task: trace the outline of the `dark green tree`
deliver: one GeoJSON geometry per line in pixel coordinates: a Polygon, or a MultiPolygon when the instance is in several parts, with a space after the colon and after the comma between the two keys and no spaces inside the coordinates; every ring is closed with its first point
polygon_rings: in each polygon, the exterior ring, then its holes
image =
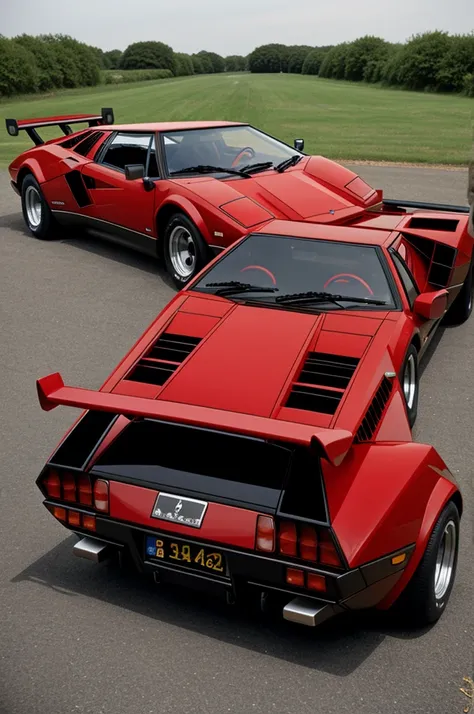
{"type": "Polygon", "coordinates": [[[361,81],[365,78],[364,74],[367,66],[370,62],[376,62],[387,59],[389,50],[389,44],[381,38],[373,36],[365,36],[356,40],[348,45],[345,61],[345,69],[344,78],[353,81],[361,81]]]}
{"type": "Polygon", "coordinates": [[[15,42],[23,47],[33,55],[38,71],[38,89],[41,91],[47,91],[54,88],[61,88],[63,81],[63,75],[58,61],[57,54],[49,43],[45,42],[40,38],[24,34],[15,38],[15,42]]]}
{"type": "Polygon", "coordinates": [[[390,73],[392,79],[396,78],[396,83],[413,90],[435,89],[439,88],[439,74],[444,63],[444,59],[451,47],[450,38],[447,32],[436,31],[417,35],[412,37],[397,56],[397,61],[390,73]]]}
{"type": "Polygon", "coordinates": [[[10,39],[0,36],[0,96],[8,96],[23,93],[35,92],[38,88],[39,76],[38,69],[33,54],[20,44],[10,39]]]}
{"type": "Polygon", "coordinates": [[[161,42],[150,41],[133,43],[127,47],[122,56],[120,64],[120,68],[125,69],[168,69],[174,72],[175,68],[175,62],[174,53],[171,47],[161,42]]]}

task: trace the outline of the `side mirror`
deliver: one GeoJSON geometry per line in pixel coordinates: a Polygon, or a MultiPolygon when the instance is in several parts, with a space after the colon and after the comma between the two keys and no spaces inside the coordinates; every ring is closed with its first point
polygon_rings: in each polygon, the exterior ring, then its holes
{"type": "Polygon", "coordinates": [[[418,315],[425,319],[430,320],[438,319],[442,317],[446,311],[447,307],[448,291],[446,290],[433,291],[435,292],[423,293],[418,295],[414,302],[413,311],[418,315]]]}
{"type": "Polygon", "coordinates": [[[305,145],[304,139],[295,139],[294,142],[294,148],[298,151],[303,152],[304,148],[304,143],[305,145]]]}
{"type": "Polygon", "coordinates": [[[141,164],[133,164],[124,166],[125,172],[125,177],[127,181],[130,181],[139,179],[143,179],[145,175],[145,167],[141,164]]]}

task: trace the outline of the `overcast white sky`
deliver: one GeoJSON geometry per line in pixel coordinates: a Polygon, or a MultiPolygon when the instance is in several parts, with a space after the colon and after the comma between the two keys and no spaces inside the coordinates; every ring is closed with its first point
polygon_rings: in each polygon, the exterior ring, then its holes
{"type": "Polygon", "coordinates": [[[0,33],[10,37],[19,34],[63,33],[106,50],[116,48],[123,49],[132,42],[144,40],[159,40],[171,45],[177,51],[192,53],[204,49],[224,55],[249,53],[256,45],[272,42],[291,44],[323,45],[349,41],[365,34],[375,34],[391,41],[405,41],[411,34],[436,29],[445,30],[451,33],[465,33],[474,30],[474,0],[20,0],[0,0],[1,15],[0,33]]]}

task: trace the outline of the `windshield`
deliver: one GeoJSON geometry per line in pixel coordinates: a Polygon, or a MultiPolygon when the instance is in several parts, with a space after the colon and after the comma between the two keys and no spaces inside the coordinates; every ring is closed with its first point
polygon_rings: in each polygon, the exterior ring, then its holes
{"type": "Polygon", "coordinates": [[[168,132],[163,134],[164,142],[164,150],[168,172],[172,174],[187,168],[199,166],[212,166],[224,169],[239,169],[256,164],[266,164],[277,165],[293,156],[303,156],[299,152],[249,126],[231,126],[225,127],[168,132]]]}
{"type": "Polygon", "coordinates": [[[241,242],[212,267],[192,289],[199,291],[217,293],[234,300],[248,300],[274,304],[284,309],[301,305],[305,310],[314,307],[325,310],[350,309],[390,309],[395,307],[394,300],[382,263],[383,258],[375,246],[361,245],[341,242],[271,235],[253,234],[241,242]],[[338,299],[337,303],[325,298],[327,294],[354,298],[352,300],[338,299]],[[357,301],[367,300],[370,304],[357,301]],[[297,300],[292,304],[291,297],[297,300]],[[372,304],[378,301],[383,304],[372,304]]]}

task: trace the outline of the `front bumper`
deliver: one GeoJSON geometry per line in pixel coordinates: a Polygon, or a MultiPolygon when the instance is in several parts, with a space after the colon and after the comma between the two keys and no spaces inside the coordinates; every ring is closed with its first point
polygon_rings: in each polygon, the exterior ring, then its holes
{"type": "MultiPolygon", "coordinates": [[[[212,595],[223,596],[230,602],[236,602],[251,595],[259,597],[262,603],[272,599],[283,603],[282,612],[284,619],[314,626],[340,612],[368,608],[377,605],[393,588],[401,576],[414,550],[414,545],[358,568],[340,572],[298,564],[273,556],[215,545],[225,557],[228,567],[227,575],[223,576],[192,570],[185,566],[152,560],[145,555],[144,543],[147,535],[169,537],[169,533],[155,531],[96,515],[96,531],[92,533],[75,529],[76,534],[86,539],[75,546],[75,555],[99,562],[115,551],[132,561],[138,572],[152,575],[157,582],[176,585],[204,591],[212,595]],[[297,567],[312,573],[323,575],[326,580],[326,591],[314,593],[303,588],[289,586],[285,581],[286,567],[297,567]],[[395,565],[391,561],[402,552],[406,554],[405,560],[395,565]]],[[[194,544],[209,548],[209,543],[193,539],[194,544]]],[[[190,540],[173,535],[173,540],[185,542],[190,540]]]]}

